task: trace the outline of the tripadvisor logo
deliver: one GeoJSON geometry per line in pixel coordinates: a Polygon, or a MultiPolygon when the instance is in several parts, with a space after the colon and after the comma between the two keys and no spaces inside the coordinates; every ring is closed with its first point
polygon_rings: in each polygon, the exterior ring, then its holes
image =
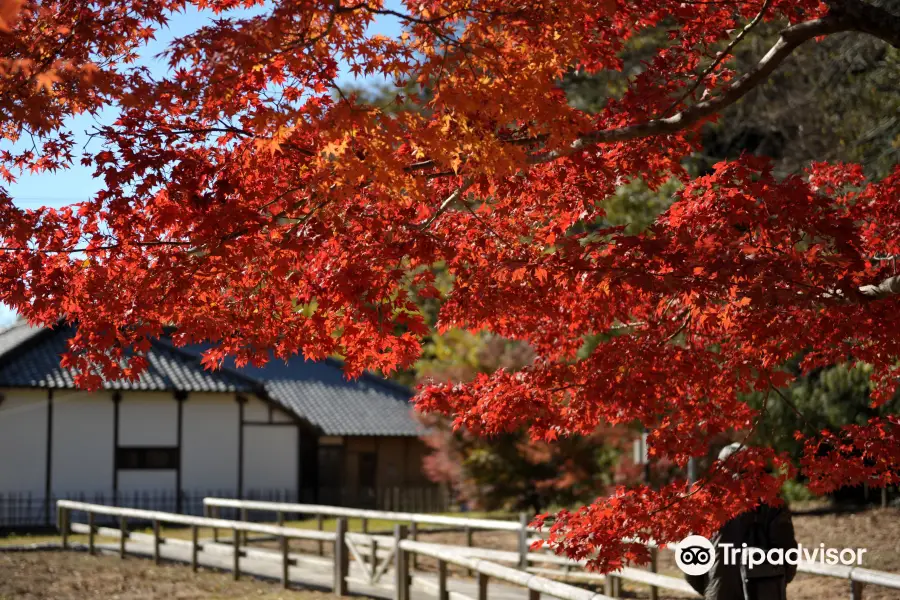
{"type": "MultiPolygon", "coordinates": [[[[824,543],[810,549],[800,544],[795,548],[788,549],[778,548],[765,549],[749,546],[745,542],[739,546],[732,543],[719,543],[718,550],[724,565],[743,565],[751,569],[761,564],[780,565],[797,565],[801,562],[831,565],[841,564],[846,566],[861,565],[866,549],[842,548],[826,548],[824,543]]],[[[694,576],[704,575],[711,570],[716,554],[716,548],[706,537],[692,535],[685,538],[676,548],[676,564],[684,573],[694,576]]]]}
{"type": "Polygon", "coordinates": [[[705,574],[712,568],[715,551],[713,544],[705,537],[694,535],[686,537],[677,547],[676,552],[676,563],[680,569],[688,575],[697,576],[705,574]]]}

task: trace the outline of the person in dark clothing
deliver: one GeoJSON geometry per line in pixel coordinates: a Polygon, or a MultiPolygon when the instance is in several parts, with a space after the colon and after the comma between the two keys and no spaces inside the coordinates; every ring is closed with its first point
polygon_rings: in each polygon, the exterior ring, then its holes
{"type": "MultiPolygon", "coordinates": [[[[749,570],[738,560],[726,565],[723,544],[730,544],[739,550],[745,542],[750,547],[757,547],[766,550],[780,548],[786,551],[797,547],[791,515],[787,506],[773,507],[764,504],[727,521],[711,540],[715,550],[712,567],[708,573],[696,576],[686,575],[687,582],[706,600],[786,600],[786,586],[795,577],[797,566],[786,563],[782,566],[765,563],[749,570]]],[[[731,444],[720,451],[719,460],[724,460],[742,448],[741,444],[731,444]]]]}

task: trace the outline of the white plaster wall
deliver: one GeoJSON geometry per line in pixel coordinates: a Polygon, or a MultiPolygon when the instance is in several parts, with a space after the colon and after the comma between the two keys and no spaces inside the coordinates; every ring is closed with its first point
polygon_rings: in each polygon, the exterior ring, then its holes
{"type": "Polygon", "coordinates": [[[120,492],[126,493],[147,491],[148,492],[162,492],[174,494],[176,490],[176,474],[175,470],[120,470],[118,476],[118,487],[120,492]]]}
{"type": "Polygon", "coordinates": [[[266,425],[244,425],[244,493],[254,490],[297,490],[298,462],[298,432],[297,427],[285,425],[278,426],[266,425]]]}
{"type": "Polygon", "coordinates": [[[234,395],[227,394],[190,394],[183,407],[182,489],[188,492],[194,491],[201,492],[221,490],[236,493],[238,480],[238,463],[239,407],[234,395]]]}
{"type": "Polygon", "coordinates": [[[70,496],[77,493],[92,494],[100,493],[107,494],[111,493],[113,482],[114,454],[114,404],[110,392],[91,393],[72,390],[59,390],[54,392],[53,439],[51,470],[53,493],[58,496],[70,496]]]}
{"type": "Polygon", "coordinates": [[[293,417],[286,412],[280,409],[276,408],[273,411],[273,422],[283,422],[285,423],[294,422],[293,417]]]}
{"type": "Polygon", "coordinates": [[[43,497],[45,490],[47,411],[47,390],[2,390],[5,398],[0,405],[0,494],[17,493],[30,493],[43,497]]]}
{"type": "Polygon", "coordinates": [[[123,447],[148,446],[177,446],[177,402],[171,392],[125,392],[122,396],[119,419],[119,445],[123,447]]]}
{"type": "Polygon", "coordinates": [[[269,410],[268,405],[258,398],[251,397],[247,399],[244,408],[244,419],[247,421],[267,422],[269,417],[269,410]]]}

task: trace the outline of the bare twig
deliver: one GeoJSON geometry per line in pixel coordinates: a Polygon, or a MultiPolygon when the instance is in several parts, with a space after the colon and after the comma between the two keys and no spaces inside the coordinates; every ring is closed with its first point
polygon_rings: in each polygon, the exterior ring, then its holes
{"type": "Polygon", "coordinates": [[[474,182],[472,178],[466,176],[463,181],[462,185],[452,192],[442,203],[438,209],[426,222],[421,225],[421,229],[427,229],[438,219],[456,202],[461,199],[463,195],[474,182]]]}
{"type": "Polygon", "coordinates": [[[669,113],[693,94],[706,78],[730,55],[732,51],[763,18],[770,5],[773,0],[766,0],[758,13],[722,51],[718,53],[715,59],[701,74],[690,88],[677,100],[663,112],[663,116],[669,113]]]}

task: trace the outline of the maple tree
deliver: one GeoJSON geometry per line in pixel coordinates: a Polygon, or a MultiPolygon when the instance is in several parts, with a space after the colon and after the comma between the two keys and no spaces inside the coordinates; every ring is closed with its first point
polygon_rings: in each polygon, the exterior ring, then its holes
{"type": "MultiPolygon", "coordinates": [[[[872,364],[872,401],[885,402],[896,388],[900,281],[889,258],[898,254],[900,168],[869,181],[858,165],[814,163],[804,172],[776,178],[767,159],[742,155],[692,177],[681,162],[701,145],[697,130],[767,80],[800,45],[848,31],[900,47],[899,15],[860,0],[446,0],[406,0],[398,11],[378,1],[118,0],[22,2],[0,2],[0,131],[7,146],[0,153],[0,176],[11,182],[21,170],[54,171],[77,161],[69,117],[112,108],[116,119],[93,132],[103,147],[80,158],[104,184],[92,199],[63,209],[22,210],[0,191],[0,299],[34,323],[78,322],[66,362],[89,389],[105,378],[134,377],[144,366],[148,339],[174,324],[176,343],[215,340],[204,361],[213,368],[229,353],[246,362],[301,352],[311,360],[340,353],[351,377],[368,368],[388,372],[413,365],[429,327],[414,298],[440,298],[439,328],[481,329],[529,343],[538,357],[530,368],[425,388],[417,399],[420,409],[448,414],[471,432],[500,433],[526,428],[536,440],[591,433],[599,426],[637,423],[650,429],[651,453],[681,465],[725,430],[751,433],[774,393],[756,410],[740,400],[740,392],[777,390],[793,377],[780,366],[803,351],[803,370],[847,362],[872,364]],[[620,53],[634,36],[652,30],[667,32],[620,92],[592,111],[570,103],[558,84],[569,73],[599,74],[620,69],[620,53]],[[640,180],[651,189],[674,180],[679,184],[671,205],[644,233],[601,226],[605,201],[623,185],[640,180]],[[169,45],[169,74],[157,77],[133,62],[154,31],[188,5],[217,12],[220,18],[169,45]],[[342,68],[395,81],[399,111],[358,103],[337,81],[342,68]],[[776,41],[753,66],[738,71],[730,57],[762,21],[781,24],[776,41]],[[378,17],[398,19],[404,32],[396,37],[370,34],[367,27],[378,17]],[[433,265],[444,264],[454,283],[445,294],[435,287],[433,265]],[[253,4],[261,10],[255,17],[230,12],[253,4]],[[586,356],[578,353],[590,336],[599,341],[586,356]]],[[[678,541],[689,532],[708,533],[727,518],[762,500],[772,501],[795,465],[772,449],[753,448],[707,470],[697,484],[623,488],[579,510],[557,514],[548,544],[604,570],[648,555],[636,540],[678,541]]],[[[900,418],[887,414],[859,424],[806,436],[801,468],[819,493],[841,485],[898,483],[900,418]]]]}
{"type": "MultiPolygon", "coordinates": [[[[633,433],[623,426],[617,430],[597,431],[588,436],[567,436],[553,441],[535,440],[524,430],[486,436],[475,435],[464,428],[453,428],[451,419],[443,415],[430,413],[417,415],[429,432],[422,438],[431,452],[423,458],[423,471],[433,481],[447,485],[456,498],[474,510],[532,510],[534,515],[550,507],[570,506],[590,501],[608,490],[613,482],[630,483],[641,480],[641,469],[625,469],[620,458],[624,450],[629,450],[633,433]]],[[[484,332],[474,333],[458,330],[451,330],[439,335],[431,335],[415,368],[419,380],[429,383],[467,383],[479,374],[491,375],[499,369],[518,371],[531,365],[535,358],[534,352],[525,343],[506,340],[484,332]]]]}

